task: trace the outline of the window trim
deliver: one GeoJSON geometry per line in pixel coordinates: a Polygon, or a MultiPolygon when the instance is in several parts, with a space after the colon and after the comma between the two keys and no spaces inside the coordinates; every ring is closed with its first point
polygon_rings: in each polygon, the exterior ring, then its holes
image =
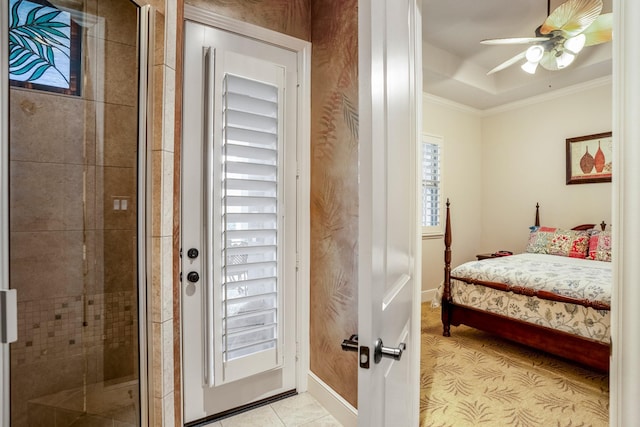
{"type": "MultiPolygon", "coordinates": [[[[444,157],[443,153],[444,143],[444,138],[441,136],[425,133],[423,133],[421,139],[420,150],[421,168],[419,178],[419,186],[422,190],[422,177],[423,155],[423,146],[425,143],[437,145],[439,153],[440,179],[438,189],[439,187],[440,204],[438,208],[439,212],[440,223],[435,226],[428,226],[422,225],[422,220],[420,221],[422,226],[421,229],[423,238],[437,238],[444,235],[443,218],[443,207],[444,203],[442,203],[444,191],[443,190],[443,181],[444,157]]],[[[425,202],[421,195],[421,203],[425,202]]],[[[422,208],[420,211],[422,215],[422,208]]]]}

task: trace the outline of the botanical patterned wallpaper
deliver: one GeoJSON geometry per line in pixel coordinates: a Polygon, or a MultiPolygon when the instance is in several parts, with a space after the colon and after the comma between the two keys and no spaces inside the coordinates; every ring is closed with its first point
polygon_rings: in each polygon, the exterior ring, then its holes
{"type": "Polygon", "coordinates": [[[358,190],[357,181],[358,151],[358,126],[357,103],[358,98],[357,41],[357,0],[288,0],[186,0],[186,3],[312,42],[311,185],[311,280],[310,337],[311,371],[355,407],[357,403],[357,354],[342,352],[340,345],[342,339],[357,331],[357,237],[358,190]]]}
{"type": "Polygon", "coordinates": [[[312,2],[312,29],[311,38],[313,45],[312,63],[311,176],[311,354],[310,366],[313,372],[355,407],[357,403],[357,354],[343,352],[340,346],[341,340],[357,332],[358,177],[358,131],[357,0],[328,0],[312,2]]]}

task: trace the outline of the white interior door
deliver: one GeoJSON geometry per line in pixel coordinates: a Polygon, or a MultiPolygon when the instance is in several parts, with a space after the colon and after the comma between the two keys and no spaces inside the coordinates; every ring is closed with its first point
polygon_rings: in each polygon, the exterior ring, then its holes
{"type": "Polygon", "coordinates": [[[359,2],[360,108],[360,168],[358,330],[360,350],[358,382],[358,425],[370,427],[383,426],[417,426],[419,409],[420,307],[420,260],[417,174],[421,93],[420,14],[416,0],[374,0],[359,2]]]}
{"type": "Polygon", "coordinates": [[[185,422],[201,419],[296,388],[296,162],[297,56],[294,52],[233,33],[188,21],[185,26],[185,75],[183,127],[182,238],[182,312],[184,407],[185,422]]]}

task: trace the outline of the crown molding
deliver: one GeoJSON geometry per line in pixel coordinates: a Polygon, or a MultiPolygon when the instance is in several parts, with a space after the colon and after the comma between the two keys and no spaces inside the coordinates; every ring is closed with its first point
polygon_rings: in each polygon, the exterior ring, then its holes
{"type": "Polygon", "coordinates": [[[475,115],[481,116],[484,112],[482,110],[460,103],[444,98],[431,94],[423,92],[423,102],[428,102],[436,105],[445,107],[465,113],[475,115]]]}
{"type": "Polygon", "coordinates": [[[611,84],[612,80],[612,76],[607,76],[570,86],[540,95],[535,96],[524,99],[481,111],[482,116],[484,117],[518,109],[529,106],[543,103],[577,93],[611,84]]]}

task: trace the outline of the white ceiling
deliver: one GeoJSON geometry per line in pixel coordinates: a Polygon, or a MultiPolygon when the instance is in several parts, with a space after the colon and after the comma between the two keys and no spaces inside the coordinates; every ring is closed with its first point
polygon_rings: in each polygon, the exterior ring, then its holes
{"type": "MultiPolygon", "coordinates": [[[[535,75],[530,75],[520,69],[520,62],[489,76],[485,74],[499,64],[526,49],[527,45],[480,45],[482,39],[513,37],[533,37],[535,30],[547,18],[547,0],[423,0],[423,88],[425,92],[482,110],[491,108],[611,75],[611,43],[586,47],[569,67],[563,70],[551,71],[539,67],[535,75]]],[[[611,12],[611,0],[604,0],[603,13],[611,12]]],[[[551,0],[551,11],[561,4],[565,0],[551,0]]]]}

